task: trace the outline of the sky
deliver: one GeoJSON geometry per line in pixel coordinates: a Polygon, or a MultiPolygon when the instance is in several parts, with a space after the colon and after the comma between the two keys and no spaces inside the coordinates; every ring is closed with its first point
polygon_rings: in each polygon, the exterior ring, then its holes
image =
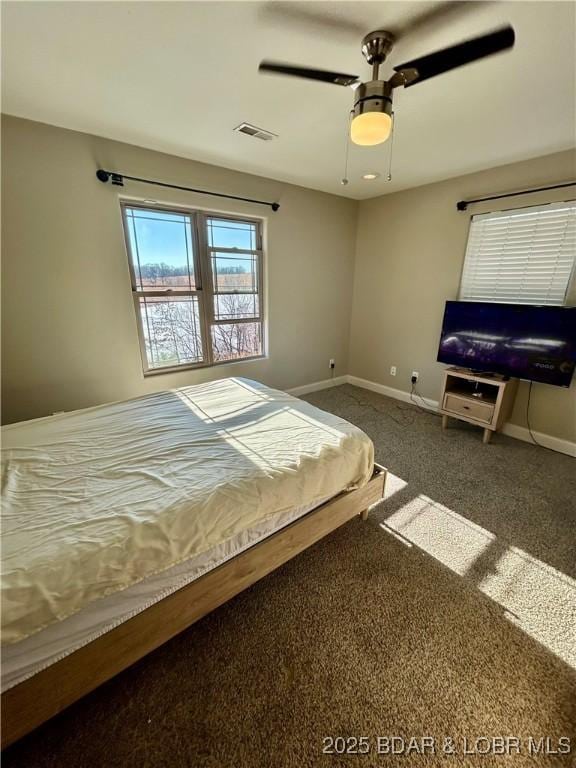
{"type": "MultiPolygon", "coordinates": [[[[192,272],[192,253],[193,245],[190,219],[187,215],[160,211],[128,208],[127,215],[129,238],[134,261],[139,258],[140,264],[163,263],[180,267],[186,266],[189,257],[192,272]]],[[[209,246],[216,247],[249,249],[255,246],[255,228],[246,223],[213,219],[209,219],[208,234],[209,246]]],[[[249,271],[249,262],[244,259],[227,258],[221,262],[227,266],[242,266],[249,271]]]]}

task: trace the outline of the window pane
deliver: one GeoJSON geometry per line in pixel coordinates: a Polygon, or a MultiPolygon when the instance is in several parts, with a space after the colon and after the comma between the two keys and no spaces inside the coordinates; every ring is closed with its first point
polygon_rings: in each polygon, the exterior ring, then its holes
{"type": "Polygon", "coordinates": [[[258,294],[219,294],[214,296],[214,319],[219,320],[239,319],[248,318],[259,318],[259,298],[258,294]]]}
{"type": "Polygon", "coordinates": [[[242,255],[228,254],[217,252],[211,256],[214,287],[214,293],[249,292],[258,292],[258,258],[257,254],[242,255]]]}
{"type": "Polygon", "coordinates": [[[203,358],[198,298],[195,296],[165,299],[154,297],[139,297],[140,312],[149,368],[157,368],[188,364],[201,363],[203,358]]]}
{"type": "Polygon", "coordinates": [[[258,247],[256,239],[256,225],[252,223],[230,220],[211,218],[207,218],[207,226],[208,246],[214,248],[236,248],[244,250],[256,250],[258,247]]]}
{"type": "Polygon", "coordinates": [[[173,289],[190,290],[195,288],[192,228],[190,216],[178,213],[134,208],[126,208],[125,212],[129,243],[129,250],[138,290],[152,290],[173,289]]]}
{"type": "Polygon", "coordinates": [[[212,326],[212,337],[213,355],[215,361],[232,360],[247,357],[262,355],[261,330],[260,323],[250,322],[252,323],[242,323],[212,326]]]}

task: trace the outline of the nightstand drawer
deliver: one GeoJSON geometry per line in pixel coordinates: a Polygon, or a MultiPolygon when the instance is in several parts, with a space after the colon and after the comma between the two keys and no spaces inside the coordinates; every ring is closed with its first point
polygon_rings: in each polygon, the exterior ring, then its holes
{"type": "Polygon", "coordinates": [[[444,410],[489,424],[492,422],[494,411],[494,405],[475,401],[469,398],[465,398],[447,393],[446,392],[443,405],[444,410]]]}

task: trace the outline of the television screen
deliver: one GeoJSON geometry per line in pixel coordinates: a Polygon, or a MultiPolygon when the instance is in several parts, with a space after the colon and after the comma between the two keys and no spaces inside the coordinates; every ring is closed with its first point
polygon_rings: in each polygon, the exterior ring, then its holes
{"type": "Polygon", "coordinates": [[[541,306],[460,301],[447,301],[445,310],[437,361],[482,372],[500,373],[507,376],[568,387],[574,371],[576,358],[576,307],[541,306]]]}

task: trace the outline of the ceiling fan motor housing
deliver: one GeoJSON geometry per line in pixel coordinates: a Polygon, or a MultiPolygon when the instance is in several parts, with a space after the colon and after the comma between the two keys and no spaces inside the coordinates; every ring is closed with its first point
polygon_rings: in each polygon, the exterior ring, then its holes
{"type": "Polygon", "coordinates": [[[382,30],[377,30],[366,35],[362,42],[362,52],[367,61],[373,68],[372,81],[360,84],[355,91],[354,118],[366,113],[385,113],[391,116],[392,110],[392,86],[386,82],[378,79],[379,66],[383,63],[394,44],[394,36],[389,32],[382,30]]]}
{"type": "Polygon", "coordinates": [[[359,85],[355,91],[354,117],[371,112],[378,112],[385,113],[391,116],[392,112],[392,86],[387,82],[379,80],[373,80],[359,85]]]}
{"type": "Polygon", "coordinates": [[[362,52],[367,61],[370,65],[383,63],[393,46],[395,41],[394,35],[388,31],[382,30],[378,30],[368,34],[363,38],[362,45],[362,52]]]}

